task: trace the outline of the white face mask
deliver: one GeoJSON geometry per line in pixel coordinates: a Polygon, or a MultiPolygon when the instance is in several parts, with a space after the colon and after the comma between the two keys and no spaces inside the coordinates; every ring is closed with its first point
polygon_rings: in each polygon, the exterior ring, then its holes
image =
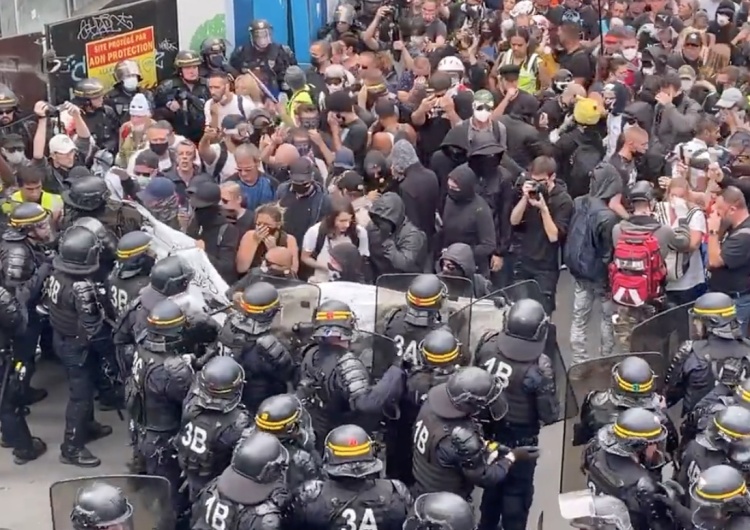
{"type": "Polygon", "coordinates": [[[692,89],[694,82],[691,80],[682,80],[681,83],[681,88],[683,92],[688,92],[692,89]]]}
{"type": "Polygon", "coordinates": [[[25,155],[23,151],[16,151],[10,152],[3,149],[3,155],[10,164],[15,165],[19,165],[23,163],[26,159],[25,155]]]}
{"type": "Polygon", "coordinates": [[[717,24],[720,26],[725,26],[729,24],[730,23],[730,19],[728,16],[724,15],[717,15],[716,20],[717,24]]]}
{"type": "Polygon", "coordinates": [[[343,84],[339,84],[335,85],[331,84],[326,85],[330,94],[331,93],[337,92],[343,90],[343,84]]]}
{"type": "Polygon", "coordinates": [[[637,48],[624,48],[622,51],[622,55],[626,60],[631,61],[636,58],[637,54],[637,48]]]}
{"type": "Polygon", "coordinates": [[[133,76],[129,76],[124,79],[122,83],[125,90],[132,92],[136,90],[138,86],[138,78],[133,76]]]}
{"type": "Polygon", "coordinates": [[[474,110],[473,115],[474,118],[478,121],[483,123],[488,121],[489,120],[492,113],[488,110],[474,110]]]}
{"type": "Polygon", "coordinates": [[[643,68],[641,72],[645,75],[653,75],[655,72],[655,67],[651,67],[647,68],[643,68]]]}

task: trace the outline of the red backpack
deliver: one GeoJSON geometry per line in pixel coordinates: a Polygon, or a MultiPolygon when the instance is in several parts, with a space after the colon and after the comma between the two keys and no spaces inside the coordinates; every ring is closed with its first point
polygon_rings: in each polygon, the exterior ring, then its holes
{"type": "Polygon", "coordinates": [[[609,276],[612,298],[617,304],[630,307],[639,307],[657,300],[663,296],[667,270],[665,262],[661,255],[659,242],[652,232],[622,231],[614,250],[613,260],[609,265],[609,276]]]}

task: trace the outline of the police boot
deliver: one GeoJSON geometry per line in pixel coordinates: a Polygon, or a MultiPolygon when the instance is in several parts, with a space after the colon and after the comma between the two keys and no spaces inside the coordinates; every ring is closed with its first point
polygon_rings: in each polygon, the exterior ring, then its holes
{"type": "Polygon", "coordinates": [[[92,421],[87,424],[85,433],[84,437],[85,443],[92,442],[108,436],[113,433],[113,429],[111,426],[105,425],[95,421],[92,421]]]}
{"type": "Polygon", "coordinates": [[[14,458],[14,463],[17,465],[22,465],[37,459],[47,451],[47,446],[43,440],[37,437],[32,437],[32,448],[20,450],[16,448],[13,452],[14,458]]]}
{"type": "Polygon", "coordinates": [[[81,467],[97,467],[101,464],[101,460],[92,454],[83,444],[78,442],[76,438],[75,432],[66,431],[64,441],[61,447],[60,462],[66,464],[81,467]]]}

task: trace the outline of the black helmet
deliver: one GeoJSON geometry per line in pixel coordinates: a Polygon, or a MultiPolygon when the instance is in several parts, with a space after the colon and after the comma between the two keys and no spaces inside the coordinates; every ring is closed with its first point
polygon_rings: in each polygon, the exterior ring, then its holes
{"type": "Polygon", "coordinates": [[[546,340],[548,324],[549,320],[542,305],[535,300],[527,298],[516,301],[511,307],[506,317],[504,325],[504,334],[508,336],[531,342],[541,342],[546,340]]]}
{"type": "Polygon", "coordinates": [[[421,274],[413,279],[407,291],[406,298],[408,307],[417,310],[439,310],[445,297],[447,292],[446,287],[442,280],[435,274],[421,274]]]}
{"type": "Polygon", "coordinates": [[[89,100],[104,96],[106,89],[103,83],[98,78],[86,78],[79,81],[74,85],[73,92],[74,97],[89,100]]]}
{"type": "Polygon", "coordinates": [[[750,377],[741,380],[737,385],[734,392],[735,404],[743,407],[750,408],[750,377]]]}
{"type": "Polygon", "coordinates": [[[109,195],[109,191],[106,183],[104,179],[93,175],[78,177],[71,182],[70,187],[62,192],[62,198],[65,204],[81,211],[94,211],[104,206],[109,195]]]}
{"type": "Polygon", "coordinates": [[[222,476],[223,479],[230,469],[241,480],[250,481],[256,484],[276,485],[283,483],[289,462],[289,453],[276,437],[264,432],[256,430],[245,436],[235,448],[230,467],[222,476]]]}
{"type": "Polygon", "coordinates": [[[194,272],[179,256],[169,256],[156,262],[153,267],[150,276],[150,285],[154,290],[163,295],[169,297],[186,291],[193,278],[194,272]]]}
{"type": "Polygon", "coordinates": [[[651,202],[654,197],[652,184],[648,181],[642,180],[634,183],[629,189],[628,196],[631,202],[642,201],[651,202]]]}
{"type": "Polygon", "coordinates": [[[230,356],[218,356],[211,359],[202,369],[197,378],[198,397],[200,405],[205,409],[218,411],[224,413],[229,412],[237,407],[241,400],[245,379],[245,372],[241,365],[230,356]]]}
{"type": "Polygon", "coordinates": [[[414,503],[413,513],[406,521],[403,526],[403,530],[473,530],[477,527],[472,507],[465,499],[453,493],[447,492],[426,493],[418,497],[414,503]]]}
{"type": "Polygon", "coordinates": [[[724,450],[728,450],[733,444],[750,442],[750,410],[738,405],[733,405],[716,412],[706,428],[706,436],[715,448],[724,450]]]}
{"type": "Polygon", "coordinates": [[[354,424],[340,426],[330,431],[325,440],[324,459],[323,469],[328,475],[336,477],[362,478],[381,472],[383,467],[382,461],[376,457],[372,440],[365,430],[354,424]]]}
{"type": "Polygon", "coordinates": [[[126,78],[132,76],[136,76],[140,81],[142,78],[139,66],[137,62],[130,59],[120,61],[116,64],[113,73],[116,83],[122,82],[126,78]]]}
{"type": "Polygon", "coordinates": [[[37,203],[23,202],[15,207],[12,211],[9,217],[9,225],[13,228],[25,233],[41,225],[49,226],[49,212],[37,203]]]}
{"type": "Polygon", "coordinates": [[[646,401],[650,401],[654,396],[655,374],[646,360],[636,356],[631,356],[616,364],[612,369],[612,392],[619,405],[631,407],[637,407],[641,404],[646,405],[646,401]]]}
{"type": "Polygon", "coordinates": [[[209,37],[204,39],[200,47],[200,51],[203,56],[216,55],[221,55],[223,56],[226,52],[226,44],[224,40],[219,38],[213,37],[209,37]]]}
{"type": "Polygon", "coordinates": [[[6,85],[0,85],[0,110],[17,110],[18,106],[18,99],[14,92],[6,85]]]}
{"type": "Polygon", "coordinates": [[[621,411],[614,424],[610,428],[615,439],[621,447],[632,453],[638,453],[648,445],[660,443],[666,439],[667,432],[658,416],[652,411],[638,407],[621,411]]]}
{"type": "Polygon", "coordinates": [[[74,530],[92,530],[102,528],[113,527],[130,523],[133,512],[133,508],[124,495],[121,489],[112,486],[104,482],[96,482],[78,490],[70,517],[74,530]]]}
{"type": "Polygon", "coordinates": [[[443,328],[439,328],[429,332],[419,346],[419,353],[420,363],[427,366],[438,367],[452,366],[457,364],[460,353],[459,348],[459,342],[450,330],[443,328]]]}
{"type": "Polygon", "coordinates": [[[115,262],[117,242],[114,234],[97,218],[87,216],[77,218],[71,226],[81,226],[89,230],[95,234],[98,240],[102,250],[102,254],[100,259],[110,262],[115,262]]]}
{"type": "Polygon", "coordinates": [[[312,336],[319,339],[324,339],[330,337],[350,339],[355,328],[355,317],[351,309],[346,303],[336,300],[329,300],[319,305],[317,309],[313,322],[314,331],[312,336]]]}
{"type": "Polygon", "coordinates": [[[121,237],[117,244],[116,251],[116,257],[119,263],[119,268],[118,273],[120,278],[129,278],[138,275],[144,271],[148,273],[153,265],[155,259],[150,255],[152,236],[146,232],[142,231],[134,231],[126,234],[121,237]]]}
{"type": "Polygon", "coordinates": [[[291,435],[296,435],[299,430],[301,418],[304,411],[301,403],[295,394],[279,394],[265,399],[258,408],[255,418],[255,424],[258,429],[281,438],[291,435]]]}
{"type": "Polygon", "coordinates": [[[55,269],[70,274],[84,276],[96,272],[99,268],[100,242],[94,233],[82,226],[72,226],[62,236],[58,246],[58,252],[53,259],[53,265],[55,269]]]}
{"type": "MultiPolygon", "coordinates": [[[[271,322],[281,309],[279,293],[277,289],[269,283],[261,281],[252,284],[243,291],[237,305],[238,311],[244,318],[242,320],[252,327],[254,323],[264,324],[266,325],[271,322]]],[[[252,329],[246,329],[250,333],[257,333],[252,329]]],[[[242,326],[237,327],[244,330],[242,326]]]]}
{"type": "Polygon", "coordinates": [[[147,333],[144,343],[145,347],[153,352],[166,353],[174,350],[181,341],[187,318],[179,305],[170,300],[166,299],[158,303],[148,314],[146,327],[147,333]]]}
{"type": "Polygon", "coordinates": [[[565,69],[559,69],[553,77],[552,82],[552,88],[555,93],[560,94],[565,90],[565,88],[573,82],[573,75],[569,70],[565,69]]]}
{"type": "Polygon", "coordinates": [[[202,60],[200,56],[191,50],[180,50],[175,57],[174,65],[176,69],[187,67],[201,66],[202,60]]]}
{"type": "Polygon", "coordinates": [[[452,374],[447,382],[431,389],[428,395],[428,399],[438,415],[449,418],[456,418],[474,415],[488,409],[492,418],[496,420],[502,419],[507,412],[508,407],[505,399],[501,396],[502,386],[498,380],[488,372],[478,367],[464,367],[452,374]]]}
{"type": "Polygon", "coordinates": [[[743,505],[748,504],[748,494],[744,476],[732,466],[721,464],[709,468],[701,473],[699,477],[690,487],[690,497],[702,506],[724,506],[735,503],[743,505]]]}
{"type": "Polygon", "coordinates": [[[273,28],[271,24],[267,20],[261,19],[257,19],[252,21],[248,29],[250,33],[261,30],[272,30],[273,28]]]}
{"type": "Polygon", "coordinates": [[[740,325],[737,319],[737,313],[735,304],[732,298],[724,293],[716,292],[709,292],[699,297],[695,302],[691,310],[691,316],[701,322],[705,327],[708,332],[722,338],[731,339],[739,338],[741,335],[740,325]]]}

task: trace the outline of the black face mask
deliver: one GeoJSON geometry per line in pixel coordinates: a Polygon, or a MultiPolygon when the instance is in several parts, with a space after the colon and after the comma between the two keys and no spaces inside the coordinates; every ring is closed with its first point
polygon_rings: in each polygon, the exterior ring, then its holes
{"type": "Polygon", "coordinates": [[[166,143],[157,143],[149,142],[149,149],[156,154],[160,156],[164,155],[167,151],[170,146],[166,143]]]}
{"type": "Polygon", "coordinates": [[[215,68],[221,68],[225,65],[225,60],[224,56],[220,55],[210,55],[208,58],[208,66],[215,68]]]}
{"type": "Polygon", "coordinates": [[[721,95],[722,94],[725,87],[725,83],[718,83],[718,81],[715,85],[716,90],[717,94],[721,95]]]}
{"type": "Polygon", "coordinates": [[[302,195],[306,193],[310,190],[312,186],[311,181],[306,183],[297,183],[291,184],[291,189],[294,193],[302,195]]]}
{"type": "Polygon", "coordinates": [[[319,68],[321,64],[322,64],[320,59],[316,57],[311,57],[310,60],[311,65],[316,68],[319,68]]]}
{"type": "Polygon", "coordinates": [[[308,118],[306,119],[299,119],[300,127],[301,127],[307,130],[319,129],[319,118],[308,118]]]}
{"type": "Polygon", "coordinates": [[[469,167],[473,170],[477,177],[487,177],[492,176],[493,172],[496,172],[499,164],[499,158],[495,156],[476,156],[474,157],[470,157],[468,163],[469,167]]]}
{"type": "Polygon", "coordinates": [[[379,217],[375,216],[371,216],[371,220],[374,225],[378,228],[382,236],[386,238],[392,234],[393,230],[393,225],[388,221],[379,217]]]}

